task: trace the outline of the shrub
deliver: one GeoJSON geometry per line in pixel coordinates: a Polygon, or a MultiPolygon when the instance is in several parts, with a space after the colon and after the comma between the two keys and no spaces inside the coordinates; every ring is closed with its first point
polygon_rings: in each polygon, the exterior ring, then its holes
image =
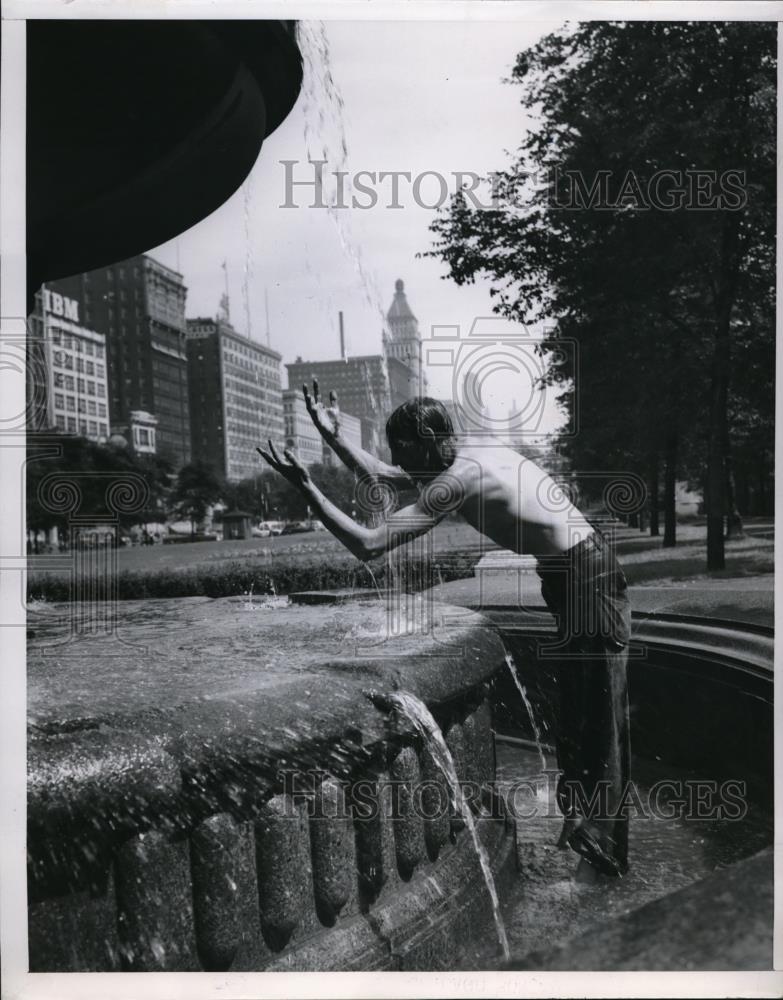
{"type": "MultiPolygon", "coordinates": [[[[202,596],[215,598],[240,595],[251,590],[258,595],[272,592],[284,594],[305,590],[325,590],[337,588],[373,588],[373,578],[379,586],[386,586],[390,565],[384,560],[373,562],[369,567],[349,557],[336,557],[332,554],[328,559],[323,557],[307,562],[300,558],[273,558],[263,563],[231,562],[213,567],[202,565],[176,570],[161,570],[145,573],[121,571],[116,579],[119,599],[133,599],[202,596]]],[[[479,554],[467,552],[442,555],[435,559],[406,559],[393,562],[393,581],[405,590],[416,591],[438,583],[471,576],[479,554]]],[[[71,578],[47,573],[28,575],[28,600],[63,602],[71,599],[71,578]]]]}

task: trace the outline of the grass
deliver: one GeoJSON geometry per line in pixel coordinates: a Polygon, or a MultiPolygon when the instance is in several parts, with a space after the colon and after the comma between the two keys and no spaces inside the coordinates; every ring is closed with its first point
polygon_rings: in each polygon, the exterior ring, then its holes
{"type": "MultiPolygon", "coordinates": [[[[390,573],[405,589],[420,590],[437,583],[472,576],[474,567],[488,547],[471,527],[455,521],[438,525],[426,546],[408,545],[400,548],[390,563],[383,559],[372,562],[369,569],[349,554],[332,536],[322,533],[240,541],[207,542],[173,546],[142,547],[118,550],[117,592],[120,599],[202,596],[215,597],[234,596],[249,592],[286,594],[302,590],[322,590],[336,588],[370,588],[387,584],[390,573]]],[[[43,559],[30,557],[27,590],[29,600],[70,601],[72,593],[72,557],[66,554],[60,567],[43,570],[43,559]]]]}
{"type": "MultiPolygon", "coordinates": [[[[195,543],[186,545],[144,547],[118,550],[117,592],[120,599],[202,596],[215,597],[236,596],[252,590],[255,594],[350,588],[385,586],[393,572],[395,583],[411,591],[472,576],[476,564],[485,552],[495,548],[467,525],[454,519],[440,523],[427,539],[398,549],[390,566],[386,560],[374,561],[369,569],[354,558],[330,535],[319,533],[263,539],[195,543]]],[[[660,538],[653,539],[624,530],[620,534],[635,544],[629,546],[618,536],[621,563],[631,584],[703,579],[706,560],[703,526],[693,526],[679,533],[683,543],[674,549],[662,549],[660,538]]],[[[774,547],[771,538],[750,535],[727,542],[726,569],[709,577],[743,577],[774,572],[774,547]]],[[[62,566],[43,570],[42,560],[31,556],[27,590],[29,599],[62,602],[72,599],[72,559],[61,555],[62,566]]]]}

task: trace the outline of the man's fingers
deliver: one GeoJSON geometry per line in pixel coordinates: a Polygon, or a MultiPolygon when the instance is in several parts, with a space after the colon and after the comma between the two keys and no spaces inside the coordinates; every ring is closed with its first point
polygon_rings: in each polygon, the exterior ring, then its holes
{"type": "Polygon", "coordinates": [[[307,385],[303,383],[303,394],[305,403],[308,411],[312,411],[312,402],[307,385]]]}
{"type": "Polygon", "coordinates": [[[273,458],[279,465],[283,464],[279,456],[276,451],[275,447],[271,439],[269,439],[268,442],[270,452],[273,458]]]}
{"type": "Polygon", "coordinates": [[[329,395],[330,407],[337,408],[338,404],[338,400],[337,393],[333,390],[331,390],[329,395]]]}
{"type": "Polygon", "coordinates": [[[270,454],[265,451],[262,448],[258,447],[256,449],[259,454],[264,458],[266,462],[274,467],[275,464],[270,454]]]}
{"type": "Polygon", "coordinates": [[[319,389],[318,380],[314,378],[313,381],[313,394],[314,402],[317,404],[319,400],[319,389]]]}

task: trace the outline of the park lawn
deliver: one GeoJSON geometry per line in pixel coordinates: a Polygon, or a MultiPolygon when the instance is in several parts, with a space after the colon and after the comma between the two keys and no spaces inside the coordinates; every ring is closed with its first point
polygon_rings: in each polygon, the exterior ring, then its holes
{"type": "MultiPolygon", "coordinates": [[[[412,592],[439,583],[471,577],[483,553],[498,548],[458,519],[447,519],[428,536],[400,548],[390,560],[381,558],[366,566],[353,557],[341,544],[325,532],[240,541],[201,542],[117,550],[117,597],[129,599],[198,596],[225,597],[251,592],[258,594],[341,588],[362,589],[393,582],[412,592]]],[[[620,560],[630,583],[644,585],[662,581],[700,579],[706,572],[706,551],[702,528],[681,533],[689,539],[675,548],[662,548],[662,538],[639,537],[623,528],[617,539],[620,560]]],[[[739,577],[774,572],[774,543],[770,537],[750,535],[726,542],[726,569],[710,577],[739,577]]],[[[66,601],[71,597],[72,554],[55,557],[30,557],[27,592],[30,599],[66,601]]]]}
{"type": "MultiPolygon", "coordinates": [[[[347,550],[327,531],[319,531],[300,534],[243,540],[211,541],[122,548],[117,551],[119,572],[144,573],[163,571],[175,572],[187,569],[215,570],[237,562],[258,566],[280,559],[299,564],[339,559],[348,556],[347,550]]],[[[433,554],[442,555],[453,553],[483,552],[498,548],[461,520],[449,519],[436,526],[430,535],[433,554]]],[[[28,556],[29,571],[36,576],[40,574],[66,576],[70,574],[72,562],[71,553],[58,556],[28,556]],[[44,567],[62,559],[62,567],[44,569],[44,567]]],[[[404,555],[412,546],[402,546],[400,552],[404,555]]]]}
{"type": "MultiPolygon", "coordinates": [[[[244,594],[291,593],[297,591],[342,588],[363,589],[385,584],[390,578],[405,589],[420,590],[441,582],[472,576],[475,565],[490,546],[472,527],[451,519],[439,525],[431,535],[399,548],[390,559],[382,558],[365,566],[326,532],[239,541],[203,542],[114,550],[117,556],[116,593],[120,599],[136,599],[195,596],[224,597],[244,594]]],[[[72,593],[73,553],[53,557],[30,557],[26,592],[30,600],[69,601],[72,593]]],[[[96,570],[89,559],[89,571],[100,578],[102,571],[96,570]]],[[[105,569],[111,571],[112,563],[108,560],[105,569]]]]}

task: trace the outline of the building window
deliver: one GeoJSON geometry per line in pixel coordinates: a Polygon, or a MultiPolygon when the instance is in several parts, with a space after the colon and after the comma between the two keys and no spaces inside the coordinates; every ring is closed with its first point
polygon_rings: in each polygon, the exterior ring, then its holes
{"type": "Polygon", "coordinates": [[[87,404],[87,411],[89,415],[96,416],[96,404],[94,400],[89,400],[87,404]]]}
{"type": "Polygon", "coordinates": [[[105,423],[100,423],[100,435],[104,437],[106,437],[108,433],[107,424],[105,423]]]}
{"type": "Polygon", "coordinates": [[[89,432],[92,436],[97,436],[98,432],[97,421],[91,420],[88,422],[89,432]]]}
{"type": "Polygon", "coordinates": [[[106,417],[106,405],[102,403],[98,403],[98,417],[106,417]]]}
{"type": "Polygon", "coordinates": [[[85,352],[88,356],[92,356],[94,351],[93,344],[90,342],[86,342],[85,347],[85,352]]]}
{"type": "Polygon", "coordinates": [[[67,417],[67,428],[69,432],[76,433],[76,419],[73,417],[67,417]]]}
{"type": "Polygon", "coordinates": [[[86,362],[86,374],[92,376],[94,373],[94,364],[91,362],[86,362]]]}
{"type": "Polygon", "coordinates": [[[76,404],[75,399],[71,394],[66,397],[66,404],[67,410],[71,412],[75,412],[76,408],[76,404]]]}
{"type": "Polygon", "coordinates": [[[62,393],[55,393],[54,399],[55,401],[55,407],[59,409],[64,409],[64,397],[62,393]]]}
{"type": "Polygon", "coordinates": [[[69,391],[74,391],[74,376],[65,376],[64,379],[65,385],[65,389],[69,391]]]}
{"type": "Polygon", "coordinates": [[[76,371],[83,373],[84,371],[84,360],[80,357],[76,359],[76,371]]]}
{"type": "Polygon", "coordinates": [[[86,401],[83,399],[78,399],[78,412],[84,414],[82,413],[86,413],[86,401]]]}
{"type": "Polygon", "coordinates": [[[87,435],[87,421],[79,419],[79,433],[87,435]]]}
{"type": "Polygon", "coordinates": [[[66,430],[65,418],[61,415],[57,414],[55,417],[55,421],[56,425],[59,430],[66,430]]]}

